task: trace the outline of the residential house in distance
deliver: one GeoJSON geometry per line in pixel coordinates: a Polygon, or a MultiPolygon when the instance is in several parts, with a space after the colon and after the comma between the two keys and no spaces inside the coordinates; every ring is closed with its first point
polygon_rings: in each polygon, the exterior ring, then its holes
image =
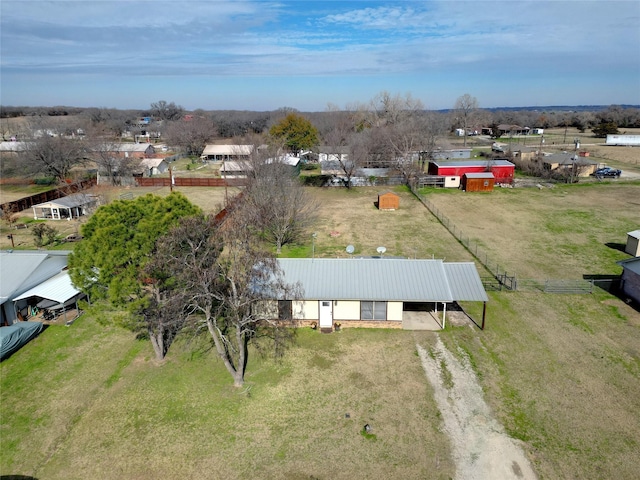
{"type": "Polygon", "coordinates": [[[98,199],[97,195],[91,195],[83,193],[77,193],[32,206],[34,219],[47,220],[71,220],[86,215],[88,211],[97,205],[98,199]]]}
{"type": "Polygon", "coordinates": [[[140,168],[142,171],[142,177],[149,177],[167,172],[169,168],[169,164],[165,160],[161,158],[145,158],[140,161],[140,168]]]}
{"type": "Polygon", "coordinates": [[[544,168],[547,170],[570,174],[571,172],[578,177],[589,177],[598,168],[598,162],[589,159],[589,157],[582,156],[571,153],[555,153],[544,155],[541,160],[544,168]]]}
{"type": "Polygon", "coordinates": [[[530,127],[524,127],[517,125],[503,124],[498,125],[498,130],[502,136],[517,135],[529,135],[530,127]]]}
{"type": "Polygon", "coordinates": [[[120,157],[129,158],[147,158],[152,156],[156,153],[155,148],[151,143],[122,143],[115,146],[113,153],[120,157]]]}
{"type": "Polygon", "coordinates": [[[201,160],[214,162],[231,161],[237,161],[248,160],[252,154],[254,149],[254,145],[243,145],[226,144],[222,145],[206,145],[201,155],[201,160]]]}

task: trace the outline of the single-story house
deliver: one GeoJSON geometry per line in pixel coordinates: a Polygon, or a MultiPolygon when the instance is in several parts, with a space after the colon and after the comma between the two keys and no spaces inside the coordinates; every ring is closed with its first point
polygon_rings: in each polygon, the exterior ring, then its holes
{"type": "Polygon", "coordinates": [[[202,161],[215,161],[213,162],[229,161],[248,160],[254,149],[254,145],[243,145],[225,144],[223,145],[206,145],[200,157],[202,161]]]}
{"type": "Polygon", "coordinates": [[[161,158],[146,158],[140,161],[140,167],[142,170],[142,175],[148,177],[155,175],[161,174],[167,172],[169,168],[169,164],[165,160],[161,158]]]}
{"type": "Polygon", "coordinates": [[[432,159],[440,159],[444,160],[453,159],[470,159],[472,148],[458,148],[460,149],[436,150],[431,153],[432,159]]]}
{"type": "Polygon", "coordinates": [[[517,125],[501,124],[497,126],[501,136],[508,135],[529,135],[530,127],[524,127],[517,125]]]}
{"type": "Polygon", "coordinates": [[[542,159],[543,166],[546,170],[555,171],[559,171],[570,172],[574,169],[574,174],[580,177],[588,177],[598,168],[598,163],[587,158],[571,153],[555,153],[546,155],[542,159]]]}
{"type": "Polygon", "coordinates": [[[87,214],[88,210],[96,206],[98,200],[98,196],[81,193],[77,193],[71,195],[35,205],[32,207],[34,215],[34,219],[39,219],[58,220],[65,219],[70,220],[87,214]]]}
{"type": "Polygon", "coordinates": [[[484,160],[478,159],[476,160],[469,160],[447,161],[436,160],[429,162],[427,174],[448,177],[461,177],[467,173],[476,173],[489,172],[493,174],[496,184],[512,184],[515,172],[515,165],[510,161],[503,159],[484,160]]]}
{"type": "Polygon", "coordinates": [[[30,304],[22,295],[64,271],[67,265],[69,251],[17,251],[0,251],[0,325],[12,325],[19,317],[18,313],[25,320],[29,315],[28,308],[30,304]]]}
{"type": "Polygon", "coordinates": [[[346,146],[320,146],[318,150],[318,162],[335,161],[333,162],[343,161],[343,162],[347,161],[349,155],[350,147],[346,146]]]}
{"type": "Polygon", "coordinates": [[[635,257],[640,256],[640,229],[638,229],[627,233],[627,240],[625,248],[625,252],[635,257]]]}
{"type": "Polygon", "coordinates": [[[304,298],[296,300],[281,299],[278,304],[279,312],[289,312],[299,325],[316,325],[323,329],[333,329],[339,321],[343,327],[353,326],[358,327],[411,328],[409,312],[422,311],[425,315],[432,314],[438,315],[438,305],[442,306],[442,321],[441,326],[445,326],[447,305],[460,301],[487,302],[488,299],[474,262],[448,263],[438,259],[370,258],[282,258],[278,260],[286,283],[301,285],[304,298]]]}
{"type": "Polygon", "coordinates": [[[477,173],[465,173],[462,177],[462,189],[468,192],[475,191],[493,191],[495,180],[493,173],[489,172],[479,172],[477,173]]]}
{"type": "Polygon", "coordinates": [[[155,154],[155,147],[150,143],[122,143],[115,146],[113,153],[114,153],[121,157],[128,158],[130,157],[135,158],[146,158],[151,156],[155,154]]]}
{"type": "Polygon", "coordinates": [[[625,296],[633,300],[640,305],[640,256],[638,256],[633,258],[617,262],[617,263],[623,267],[623,271],[620,282],[620,290],[625,296]]]}
{"type": "Polygon", "coordinates": [[[246,178],[253,169],[249,161],[238,161],[230,160],[228,161],[223,161],[220,169],[220,173],[223,178],[246,178]]]}

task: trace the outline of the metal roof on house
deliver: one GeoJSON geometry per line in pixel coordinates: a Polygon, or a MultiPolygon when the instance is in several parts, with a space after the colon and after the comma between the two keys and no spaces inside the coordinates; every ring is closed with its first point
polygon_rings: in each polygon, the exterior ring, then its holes
{"type": "Polygon", "coordinates": [[[0,256],[0,303],[3,303],[50,278],[64,269],[67,264],[68,251],[1,251],[0,256]]]}
{"type": "Polygon", "coordinates": [[[74,287],[67,271],[63,271],[25,292],[12,300],[15,301],[36,296],[39,297],[60,303],[64,303],[81,293],[81,292],[74,287]]]}
{"type": "Polygon", "coordinates": [[[206,145],[203,151],[202,155],[242,155],[246,156],[250,155],[253,151],[254,145],[241,145],[225,144],[223,145],[206,145]]]}
{"type": "Polygon", "coordinates": [[[434,160],[430,162],[440,167],[476,167],[499,166],[511,166],[515,167],[515,164],[507,160],[503,159],[496,159],[492,160],[448,160],[444,161],[440,160],[434,160]]]}
{"type": "Polygon", "coordinates": [[[33,205],[33,208],[48,206],[57,206],[65,208],[73,208],[82,206],[90,204],[96,202],[96,196],[81,193],[77,193],[39,204],[33,205]]]}
{"type": "Polygon", "coordinates": [[[640,257],[634,257],[636,258],[632,258],[616,262],[619,265],[623,266],[623,268],[631,271],[638,275],[640,275],[640,257]]]}
{"type": "Polygon", "coordinates": [[[423,302],[427,301],[450,302],[457,300],[471,300],[486,301],[487,297],[475,267],[474,263],[445,264],[442,260],[420,259],[373,258],[330,259],[325,258],[307,259],[278,259],[286,282],[292,284],[299,283],[304,291],[303,299],[314,300],[350,300],[423,302]]]}
{"type": "Polygon", "coordinates": [[[122,152],[145,152],[149,147],[153,147],[151,143],[123,143],[116,146],[115,151],[122,152]]]}

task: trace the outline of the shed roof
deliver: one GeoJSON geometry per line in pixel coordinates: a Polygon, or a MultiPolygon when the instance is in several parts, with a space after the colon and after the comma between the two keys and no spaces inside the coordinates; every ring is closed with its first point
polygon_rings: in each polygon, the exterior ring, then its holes
{"type": "Polygon", "coordinates": [[[420,259],[372,258],[333,259],[320,258],[322,259],[278,259],[287,283],[300,283],[304,291],[304,298],[311,300],[350,300],[422,302],[426,301],[449,302],[457,300],[465,300],[488,301],[474,263],[445,264],[442,260],[420,259]]]}
{"type": "Polygon", "coordinates": [[[163,162],[166,163],[164,159],[162,158],[147,158],[149,159],[144,159],[140,161],[140,165],[149,168],[156,168],[162,164],[163,162]]]}
{"type": "Polygon", "coordinates": [[[489,172],[479,172],[473,173],[475,172],[468,172],[470,173],[465,173],[464,176],[469,179],[470,178],[479,178],[481,179],[494,178],[494,177],[493,173],[489,172]]]}
{"type": "Polygon", "coordinates": [[[627,233],[628,236],[635,238],[640,240],[640,229],[639,229],[627,233]]]}

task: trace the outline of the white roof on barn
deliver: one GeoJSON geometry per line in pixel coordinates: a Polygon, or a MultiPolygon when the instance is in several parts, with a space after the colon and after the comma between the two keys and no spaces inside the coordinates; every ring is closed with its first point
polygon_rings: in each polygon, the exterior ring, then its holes
{"type": "Polygon", "coordinates": [[[74,287],[67,271],[62,271],[53,277],[25,292],[21,295],[13,299],[15,301],[36,296],[39,297],[60,303],[64,303],[68,300],[82,293],[74,287]]]}
{"type": "Polygon", "coordinates": [[[304,291],[303,298],[310,300],[347,300],[420,302],[431,301],[435,302],[470,301],[487,301],[488,299],[474,263],[445,263],[441,260],[421,259],[373,258],[329,259],[294,259],[285,258],[277,260],[283,271],[285,282],[292,284],[300,283],[304,291]]]}

